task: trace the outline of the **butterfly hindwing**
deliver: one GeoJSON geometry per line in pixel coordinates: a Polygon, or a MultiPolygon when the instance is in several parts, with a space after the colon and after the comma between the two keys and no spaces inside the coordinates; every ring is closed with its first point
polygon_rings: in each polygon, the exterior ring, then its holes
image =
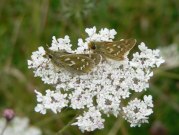
{"type": "Polygon", "coordinates": [[[95,65],[94,61],[88,57],[82,54],[65,54],[67,55],[63,55],[59,57],[59,60],[62,66],[68,70],[72,72],[81,73],[86,73],[90,72],[95,65]]]}
{"type": "Polygon", "coordinates": [[[88,57],[92,60],[94,61],[95,65],[98,65],[103,59],[102,55],[100,54],[94,53],[90,53],[92,54],[83,54],[88,57]]]}

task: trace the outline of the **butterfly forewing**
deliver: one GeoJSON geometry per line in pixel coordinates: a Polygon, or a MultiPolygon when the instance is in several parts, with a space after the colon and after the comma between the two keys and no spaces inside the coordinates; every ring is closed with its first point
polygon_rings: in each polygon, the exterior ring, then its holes
{"type": "Polygon", "coordinates": [[[93,50],[95,52],[103,55],[111,59],[118,60],[123,60],[125,55],[135,46],[136,42],[136,40],[134,39],[125,39],[127,40],[123,40],[111,42],[93,42],[93,43],[89,45],[89,48],[93,50]]]}
{"type": "Polygon", "coordinates": [[[124,40],[112,42],[106,42],[104,46],[104,47],[101,48],[101,50],[103,50],[104,55],[112,59],[117,60],[123,60],[125,55],[128,54],[128,53],[134,46],[136,42],[136,41],[132,39],[127,39],[129,40],[124,40]]]}
{"type": "Polygon", "coordinates": [[[87,73],[90,72],[95,65],[95,62],[87,56],[84,54],[73,54],[66,52],[62,50],[58,51],[54,51],[49,49],[46,50],[46,55],[56,67],[64,68],[64,69],[69,71],[70,72],[79,74],[83,73],[87,73]]]}

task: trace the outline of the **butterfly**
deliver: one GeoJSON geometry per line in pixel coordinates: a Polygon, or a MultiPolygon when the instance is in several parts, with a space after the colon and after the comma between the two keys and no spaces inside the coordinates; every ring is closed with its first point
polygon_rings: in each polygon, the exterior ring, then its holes
{"type": "Polygon", "coordinates": [[[69,53],[65,51],[61,50],[62,51],[55,51],[48,49],[46,51],[46,55],[56,67],[63,68],[68,71],[72,73],[81,74],[90,72],[95,66],[99,64],[102,58],[103,57],[99,54],[77,54],[69,53]]]}
{"type": "Polygon", "coordinates": [[[106,41],[102,42],[95,42],[93,41],[88,44],[88,46],[89,50],[93,50],[91,51],[98,54],[100,54],[104,57],[105,57],[115,60],[119,61],[124,59],[128,54],[130,50],[134,47],[136,43],[136,39],[122,39],[124,40],[110,42],[106,41]]]}

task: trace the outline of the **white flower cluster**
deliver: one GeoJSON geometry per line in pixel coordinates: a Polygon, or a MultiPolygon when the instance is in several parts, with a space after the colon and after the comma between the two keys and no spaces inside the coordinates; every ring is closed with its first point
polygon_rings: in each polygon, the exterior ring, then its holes
{"type": "Polygon", "coordinates": [[[86,131],[94,131],[96,129],[100,129],[104,128],[104,124],[103,124],[105,120],[103,119],[102,119],[100,111],[94,108],[94,107],[90,107],[88,112],[84,112],[83,116],[79,116],[77,119],[79,121],[74,123],[71,125],[75,125],[79,126],[80,129],[83,133],[86,129],[86,131]]]}
{"type": "MultiPolygon", "coordinates": [[[[13,135],[11,134],[16,135],[42,135],[42,133],[40,129],[36,127],[32,126],[29,126],[29,119],[26,117],[23,118],[19,117],[15,117],[9,124],[5,130],[3,135],[13,135]]],[[[6,121],[6,119],[5,118],[1,118],[0,121],[0,132],[1,134],[1,130],[5,127],[6,121]]]]}
{"type": "Polygon", "coordinates": [[[152,100],[152,96],[148,95],[150,96],[144,96],[144,101],[142,101],[136,98],[134,100],[130,101],[126,107],[123,107],[124,116],[123,117],[128,121],[131,123],[131,127],[140,126],[142,122],[143,123],[148,123],[148,116],[153,113],[152,109],[153,105],[152,100]]]}
{"type": "Polygon", "coordinates": [[[39,104],[38,103],[35,109],[36,112],[39,112],[43,114],[46,114],[46,109],[51,109],[54,113],[61,112],[61,109],[67,106],[68,104],[68,100],[64,99],[67,97],[67,94],[61,94],[61,92],[59,91],[53,92],[55,91],[46,90],[46,94],[44,97],[40,92],[36,91],[35,91],[37,95],[37,102],[38,100],[39,104]]]}
{"type": "MultiPolygon", "coordinates": [[[[126,120],[131,123],[131,126],[135,126],[147,122],[148,116],[153,112],[151,111],[152,105],[152,100],[151,96],[144,97],[144,101],[138,100],[137,99],[130,101],[131,93],[137,92],[141,92],[149,88],[149,80],[153,75],[152,68],[161,66],[159,65],[165,62],[159,55],[159,50],[152,50],[147,48],[143,42],[138,47],[140,51],[133,54],[133,58],[130,60],[126,57],[123,61],[107,60],[98,64],[89,74],[75,75],[70,73],[64,69],[60,69],[60,71],[56,72],[55,68],[48,58],[45,57],[45,51],[43,47],[39,47],[38,51],[32,53],[31,60],[28,60],[28,66],[34,70],[35,76],[39,76],[44,82],[56,87],[54,91],[47,90],[46,95],[42,95],[42,94],[36,91],[38,104],[35,109],[35,111],[45,114],[47,109],[51,109],[54,113],[61,112],[62,108],[66,107],[70,107],[74,109],[81,109],[86,111],[81,116],[77,117],[77,121],[72,125],[78,125],[82,131],[92,131],[96,129],[100,129],[104,127],[104,120],[101,116],[102,113],[108,115],[113,115],[117,117],[119,113],[123,115],[126,120]],[[125,108],[121,103],[122,100],[129,101],[128,106],[127,104],[125,108]],[[140,112],[134,113],[135,108],[140,112]]],[[[79,47],[75,50],[72,50],[69,38],[67,35],[64,39],[61,38],[57,40],[54,36],[50,50],[65,50],[72,53],[91,53],[88,51],[88,43],[91,41],[112,41],[116,34],[116,30],[110,30],[106,28],[100,30],[98,34],[95,27],[92,28],[88,28],[85,30],[89,36],[85,40],[79,39],[78,42],[79,47]]]]}

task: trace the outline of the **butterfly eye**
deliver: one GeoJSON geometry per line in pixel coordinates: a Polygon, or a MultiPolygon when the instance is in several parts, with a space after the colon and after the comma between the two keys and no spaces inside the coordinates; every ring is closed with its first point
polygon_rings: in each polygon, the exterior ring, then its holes
{"type": "Polygon", "coordinates": [[[52,55],[48,55],[48,56],[51,60],[53,57],[52,55]]]}
{"type": "Polygon", "coordinates": [[[90,42],[89,47],[90,49],[95,50],[96,48],[96,46],[94,42],[90,42]]]}

